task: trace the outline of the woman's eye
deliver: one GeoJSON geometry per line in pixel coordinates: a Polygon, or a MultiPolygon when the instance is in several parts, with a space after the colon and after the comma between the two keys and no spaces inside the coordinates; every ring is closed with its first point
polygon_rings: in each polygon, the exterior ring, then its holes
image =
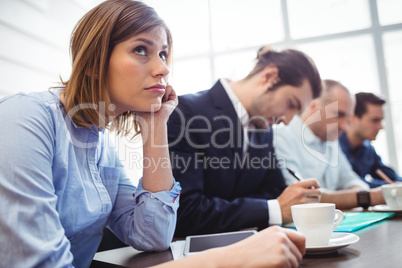
{"type": "Polygon", "coordinates": [[[161,58],[165,63],[167,59],[167,53],[165,52],[161,52],[159,55],[160,59],[161,58]]]}
{"type": "Polygon", "coordinates": [[[137,54],[145,56],[146,55],[146,51],[145,48],[141,47],[138,47],[134,49],[133,52],[137,54]]]}

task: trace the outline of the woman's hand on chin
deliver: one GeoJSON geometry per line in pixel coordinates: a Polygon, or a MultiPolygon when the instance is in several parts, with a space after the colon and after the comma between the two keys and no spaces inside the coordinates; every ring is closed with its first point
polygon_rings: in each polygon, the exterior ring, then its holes
{"type": "Polygon", "coordinates": [[[178,96],[177,96],[175,91],[171,85],[167,85],[166,87],[166,91],[162,99],[162,105],[160,109],[157,113],[158,113],[162,114],[160,116],[166,119],[166,121],[167,121],[169,117],[174,110],[178,104],[178,96]]]}
{"type": "Polygon", "coordinates": [[[172,86],[167,85],[165,94],[162,98],[162,104],[159,110],[152,112],[137,112],[138,118],[137,118],[139,125],[140,123],[141,132],[145,131],[146,133],[150,126],[156,127],[161,124],[165,126],[170,116],[176,107],[179,103],[179,100],[172,86]]]}
{"type": "MultiPolygon", "coordinates": [[[[160,109],[156,111],[150,112],[137,112],[138,116],[140,117],[148,124],[153,123],[151,124],[161,123],[166,124],[166,121],[167,123],[169,117],[172,113],[178,104],[178,98],[176,94],[176,93],[171,85],[167,85],[166,87],[166,91],[163,97],[162,98],[162,103],[160,109]]],[[[141,124],[143,123],[139,122],[141,126],[141,124]]],[[[141,121],[143,120],[138,120],[141,121]]]]}

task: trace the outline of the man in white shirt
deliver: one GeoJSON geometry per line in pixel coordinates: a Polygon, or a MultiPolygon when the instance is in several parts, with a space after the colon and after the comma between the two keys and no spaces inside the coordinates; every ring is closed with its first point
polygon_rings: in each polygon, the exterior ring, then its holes
{"type": "Polygon", "coordinates": [[[385,203],[380,188],[372,189],[356,175],[339,146],[338,138],[346,129],[349,119],[353,112],[355,101],[347,89],[341,83],[331,80],[323,80],[323,92],[320,97],[313,100],[300,116],[295,116],[288,126],[278,126],[274,131],[274,144],[277,154],[278,160],[283,160],[282,172],[287,183],[291,184],[296,181],[290,170],[304,178],[315,178],[320,182],[322,194],[321,202],[335,203],[337,207],[342,209],[360,206],[367,208],[368,206],[385,203]]]}

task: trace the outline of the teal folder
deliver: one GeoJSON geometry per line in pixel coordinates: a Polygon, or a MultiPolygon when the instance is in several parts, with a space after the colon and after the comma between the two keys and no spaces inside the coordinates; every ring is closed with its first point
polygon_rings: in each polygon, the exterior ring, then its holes
{"type": "Polygon", "coordinates": [[[335,229],[335,232],[353,232],[368,226],[372,224],[394,216],[394,212],[344,212],[345,217],[344,218],[340,225],[335,229]]]}

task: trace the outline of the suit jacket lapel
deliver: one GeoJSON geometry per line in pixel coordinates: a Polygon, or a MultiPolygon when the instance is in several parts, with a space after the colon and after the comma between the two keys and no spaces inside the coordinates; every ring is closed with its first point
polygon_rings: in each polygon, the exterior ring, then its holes
{"type": "Polygon", "coordinates": [[[252,180],[258,181],[260,177],[265,177],[266,170],[273,167],[268,167],[268,165],[272,164],[273,158],[274,156],[268,153],[272,151],[270,146],[274,146],[271,141],[272,137],[272,128],[269,128],[265,131],[260,131],[252,133],[254,136],[248,148],[246,158],[243,163],[243,167],[241,171],[241,175],[237,183],[235,192],[241,192],[248,188],[250,184],[249,181],[252,180]]]}
{"type": "MultiPolygon", "coordinates": [[[[226,120],[217,120],[216,122],[218,125],[221,121],[226,128],[230,128],[232,133],[228,136],[228,140],[232,143],[231,147],[233,155],[242,155],[243,139],[243,128],[233,105],[220,81],[219,81],[209,90],[211,101],[217,110],[216,115],[229,116],[229,122],[226,120]]],[[[214,129],[215,132],[218,129],[214,129]]]]}

